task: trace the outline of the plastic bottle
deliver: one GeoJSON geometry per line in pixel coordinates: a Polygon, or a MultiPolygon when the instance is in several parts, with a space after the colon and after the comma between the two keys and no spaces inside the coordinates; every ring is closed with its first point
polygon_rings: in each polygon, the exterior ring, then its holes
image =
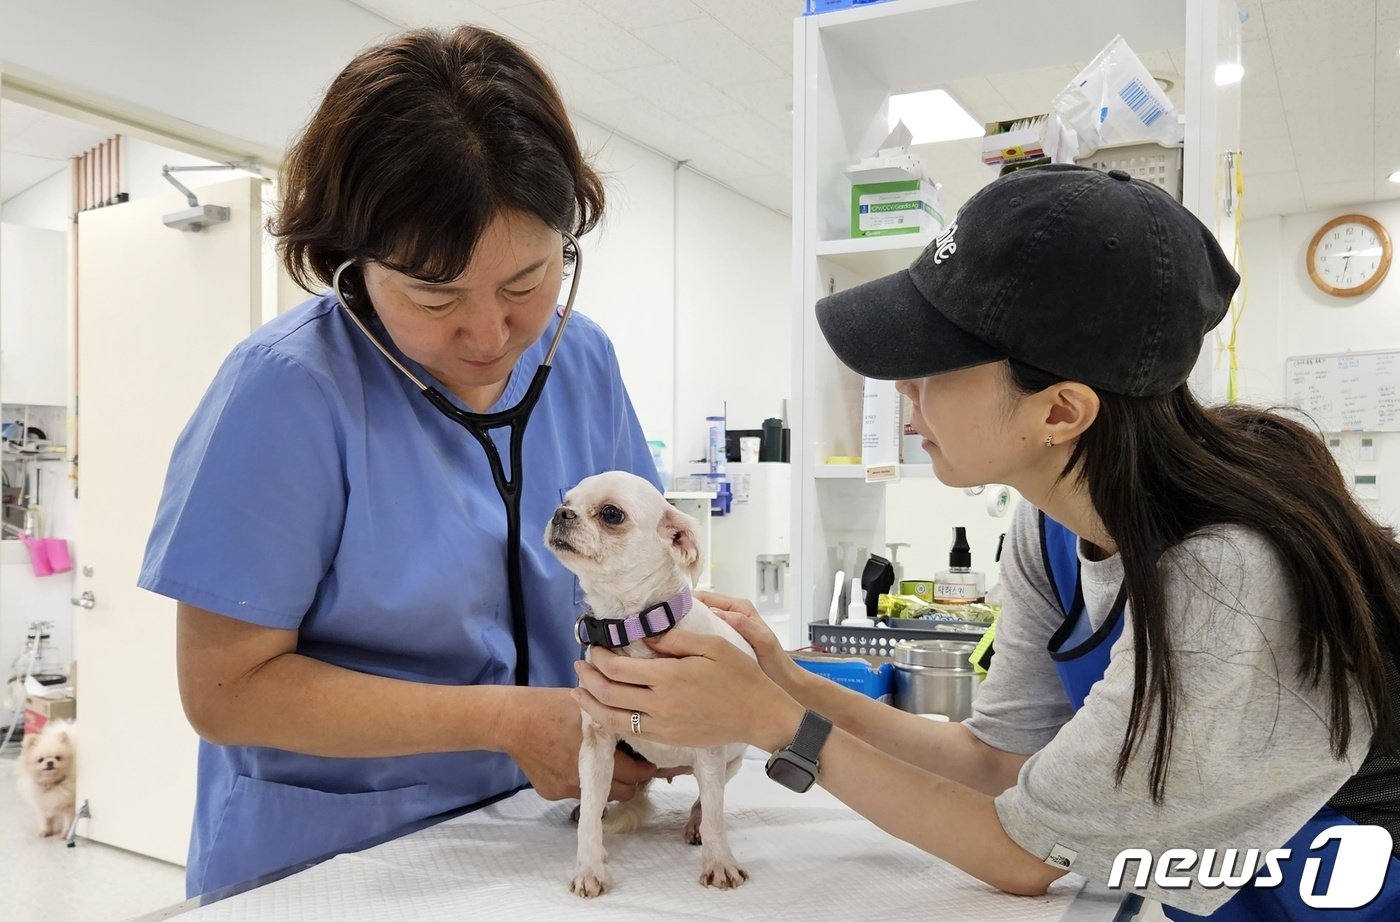
{"type": "Polygon", "coordinates": [[[935,574],[934,589],[934,601],[940,603],[967,603],[984,601],[986,592],[985,574],[971,569],[971,551],[967,540],[965,527],[960,526],[954,528],[954,542],[950,552],[948,569],[935,574]]]}
{"type": "Polygon", "coordinates": [[[707,416],[706,421],[709,429],[706,459],[708,463],[709,473],[714,474],[724,475],[726,471],[727,457],[726,432],[726,420],[724,416],[707,416]]]}
{"type": "Polygon", "coordinates": [[[847,608],[847,616],[842,624],[847,626],[856,627],[860,626],[867,627],[873,626],[874,622],[867,616],[864,598],[858,578],[852,576],[849,601],[847,608]]]}

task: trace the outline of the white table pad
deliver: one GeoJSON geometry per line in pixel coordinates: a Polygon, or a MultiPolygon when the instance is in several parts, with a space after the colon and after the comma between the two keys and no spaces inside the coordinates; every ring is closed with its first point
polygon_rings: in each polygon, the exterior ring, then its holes
{"type": "Polygon", "coordinates": [[[1054,922],[1064,919],[1109,922],[1117,911],[1118,895],[1083,891],[1084,879],[1071,874],[1056,882],[1043,898],[1006,895],[888,835],[819,788],[798,796],[765,778],[761,761],[748,760],[726,790],[726,821],[732,849],[751,879],[737,890],[721,891],[699,885],[700,849],[682,842],[682,830],[696,793],[693,778],[653,784],[654,815],[638,833],[605,837],[615,887],[597,899],[585,900],[569,892],[577,832],[567,818],[574,802],[546,802],[529,790],[481,810],[355,854],[342,855],[306,871],[182,915],[194,922],[315,922],[379,922],[398,919],[460,921],[468,919],[695,920],[900,920],[961,919],[1054,922]]]}

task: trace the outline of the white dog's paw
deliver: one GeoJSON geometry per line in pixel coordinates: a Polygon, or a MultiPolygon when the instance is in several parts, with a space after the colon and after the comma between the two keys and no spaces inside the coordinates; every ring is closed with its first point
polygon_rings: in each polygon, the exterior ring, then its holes
{"type": "Polygon", "coordinates": [[[584,898],[595,898],[610,889],[612,885],[612,879],[606,864],[595,864],[587,866],[577,866],[570,884],[570,891],[584,898]]]}
{"type": "Polygon", "coordinates": [[[699,879],[702,885],[722,889],[731,889],[739,887],[748,879],[748,873],[733,863],[715,862],[704,865],[699,879]]]}
{"type": "Polygon", "coordinates": [[[698,799],[691,809],[688,820],[683,831],[683,841],[690,845],[695,846],[703,844],[703,840],[700,832],[701,806],[698,799]]]}

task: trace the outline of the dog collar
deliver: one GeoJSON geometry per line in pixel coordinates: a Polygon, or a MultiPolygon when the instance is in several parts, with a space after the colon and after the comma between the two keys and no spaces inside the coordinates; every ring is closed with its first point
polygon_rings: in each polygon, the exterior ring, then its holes
{"type": "Polygon", "coordinates": [[[575,628],[576,638],[581,646],[597,645],[607,648],[619,648],[648,637],[659,636],[672,628],[691,611],[694,603],[690,587],[684,587],[679,593],[630,617],[618,619],[598,619],[587,612],[577,620],[575,628]]]}

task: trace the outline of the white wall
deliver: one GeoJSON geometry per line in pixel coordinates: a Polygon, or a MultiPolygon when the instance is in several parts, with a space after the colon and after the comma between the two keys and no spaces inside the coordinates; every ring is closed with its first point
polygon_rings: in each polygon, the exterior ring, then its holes
{"type": "Polygon", "coordinates": [[[63,169],[3,203],[3,219],[7,223],[67,232],[70,223],[69,216],[72,210],[72,193],[71,170],[63,169]]]}
{"type": "MultiPolygon", "coordinates": [[[[677,170],[676,279],[677,318],[675,363],[677,376],[675,441],[676,455],[681,461],[703,459],[709,431],[704,419],[727,408],[729,429],[759,429],[766,417],[781,417],[791,390],[792,337],[791,328],[791,221],[689,170],[677,170]]],[[[653,351],[651,365],[659,368],[666,358],[653,351]]]]}
{"type": "MultiPolygon", "coordinates": [[[[1240,333],[1241,400],[1268,405],[1285,403],[1285,364],[1287,357],[1353,351],[1400,350],[1400,271],[1393,270],[1388,278],[1368,294],[1357,298],[1336,298],[1323,294],[1309,280],[1304,258],[1311,238],[1324,223],[1342,214],[1358,212],[1371,216],[1389,229],[1393,239],[1400,235],[1400,202],[1386,202],[1245,222],[1243,233],[1249,291],[1240,333]]],[[[1340,461],[1346,474],[1376,474],[1380,488],[1380,501],[1363,503],[1386,524],[1400,528],[1400,433],[1376,435],[1377,452],[1373,462],[1360,459],[1360,432],[1344,435],[1340,461]]]]}
{"type": "Polygon", "coordinates": [[[670,442],[674,423],[674,387],[668,353],[675,336],[676,302],[673,279],[676,265],[674,162],[590,122],[575,120],[576,133],[605,182],[606,203],[604,221],[580,242],[585,254],[576,308],[598,322],[614,342],[624,379],[647,437],[670,442]],[[669,360],[662,366],[656,362],[658,344],[662,344],[669,360]]]}

